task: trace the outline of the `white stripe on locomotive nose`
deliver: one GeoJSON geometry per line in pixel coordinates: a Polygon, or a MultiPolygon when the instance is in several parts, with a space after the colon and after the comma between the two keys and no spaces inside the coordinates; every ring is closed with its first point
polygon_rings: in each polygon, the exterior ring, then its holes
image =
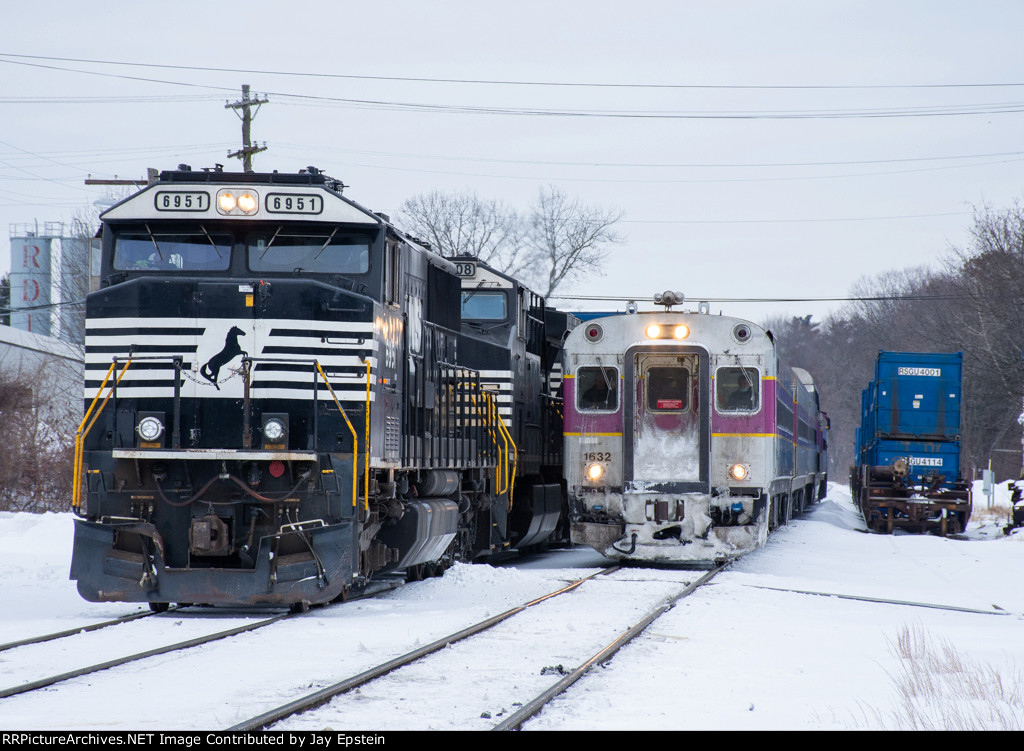
{"type": "MultiPolygon", "coordinates": [[[[251,396],[255,399],[272,399],[309,401],[313,393],[308,381],[305,387],[292,389],[282,388],[263,388],[254,390],[251,396]]],[[[155,388],[151,387],[118,385],[118,398],[170,398],[173,390],[171,386],[155,388]]],[[[356,405],[365,403],[366,399],[365,385],[361,390],[345,390],[334,387],[334,392],[341,403],[356,405]]],[[[196,398],[224,398],[222,393],[211,388],[196,395],[196,398]]],[[[332,402],[334,397],[323,387],[317,390],[318,401],[332,402]]],[[[87,389],[83,393],[85,399],[92,400],[96,395],[97,388],[87,389]]],[[[376,391],[370,390],[370,402],[376,401],[376,391]]]]}
{"type": "Polygon", "coordinates": [[[342,332],[348,331],[365,333],[374,331],[374,323],[363,321],[333,321],[293,319],[261,318],[238,319],[201,317],[197,318],[186,317],[182,318],[123,318],[114,317],[110,318],[90,318],[86,320],[86,329],[124,329],[153,330],[173,328],[184,328],[205,329],[212,325],[237,323],[241,327],[253,328],[254,323],[267,330],[278,329],[328,330],[342,332]]]}

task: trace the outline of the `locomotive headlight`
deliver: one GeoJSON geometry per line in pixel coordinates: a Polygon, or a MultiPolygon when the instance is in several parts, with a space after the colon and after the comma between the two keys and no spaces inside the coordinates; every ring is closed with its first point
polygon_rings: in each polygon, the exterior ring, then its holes
{"type": "Polygon", "coordinates": [[[220,193],[217,198],[217,204],[221,213],[229,213],[237,207],[237,201],[234,195],[230,193],[220,193]]]}
{"type": "Polygon", "coordinates": [[[681,340],[687,338],[689,331],[689,327],[683,324],[679,324],[673,331],[673,337],[678,340],[681,340]]]}
{"type": "Polygon", "coordinates": [[[651,324],[646,327],[645,332],[646,337],[650,339],[658,339],[661,335],[661,327],[657,324],[651,324]]]}
{"type": "Polygon", "coordinates": [[[137,426],[137,431],[143,441],[156,441],[162,434],[164,430],[164,426],[160,419],[154,416],[147,416],[140,420],[137,426]]]}
{"type": "Polygon", "coordinates": [[[244,214],[251,214],[255,212],[258,206],[258,202],[256,197],[254,194],[246,192],[238,197],[238,207],[244,214]]]}
{"type": "Polygon", "coordinates": [[[734,464],[729,468],[728,473],[730,478],[737,481],[741,481],[746,479],[749,473],[748,468],[741,464],[734,464]]]}
{"type": "Polygon", "coordinates": [[[586,475],[589,480],[594,481],[599,481],[606,471],[603,465],[599,463],[592,463],[586,466],[586,475]]]}
{"type": "Polygon", "coordinates": [[[216,204],[218,212],[223,215],[251,215],[257,212],[259,205],[258,194],[254,191],[239,189],[222,189],[217,193],[216,204]]]}

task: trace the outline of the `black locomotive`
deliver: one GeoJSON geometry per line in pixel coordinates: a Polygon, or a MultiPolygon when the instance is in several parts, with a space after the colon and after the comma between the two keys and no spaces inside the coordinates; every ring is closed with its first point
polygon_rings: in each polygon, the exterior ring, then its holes
{"type": "Polygon", "coordinates": [[[545,309],[544,301],[507,277],[505,315],[481,319],[474,310],[473,276],[486,267],[470,258],[457,265],[402,234],[387,219],[345,198],[340,183],[311,167],[297,174],[194,171],[182,165],[103,214],[101,288],[87,297],[85,415],[76,443],[74,508],[77,514],[71,575],[88,601],[143,601],[159,611],[170,603],[273,604],[301,607],[342,598],[375,575],[398,570],[415,579],[451,564],[546,541],[561,520],[561,414],[551,374],[571,318],[545,309]]]}

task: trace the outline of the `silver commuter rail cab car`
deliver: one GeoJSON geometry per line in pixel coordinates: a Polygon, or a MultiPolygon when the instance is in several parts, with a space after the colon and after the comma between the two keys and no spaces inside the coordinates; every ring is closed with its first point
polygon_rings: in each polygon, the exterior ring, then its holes
{"type": "Polygon", "coordinates": [[[567,336],[564,351],[564,468],[568,489],[572,542],[589,545],[608,557],[654,561],[707,563],[734,558],[763,544],[770,532],[825,494],[828,418],[819,410],[818,397],[809,373],[780,363],[771,334],[753,323],[732,317],[710,315],[704,302],[697,313],[671,310],[682,302],[682,294],[667,292],[654,297],[666,310],[605,316],[586,321],[567,336]]]}

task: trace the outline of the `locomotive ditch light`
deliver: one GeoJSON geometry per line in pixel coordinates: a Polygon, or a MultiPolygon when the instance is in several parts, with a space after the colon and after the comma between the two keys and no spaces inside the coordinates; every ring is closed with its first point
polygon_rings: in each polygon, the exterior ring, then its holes
{"type": "Polygon", "coordinates": [[[288,425],[288,413],[265,413],[262,417],[263,449],[270,449],[283,450],[287,448],[288,425]]]}
{"type": "Polygon", "coordinates": [[[163,421],[164,413],[140,413],[136,429],[140,439],[140,447],[145,448],[159,448],[162,446],[160,439],[164,432],[165,428],[163,421]]]}
{"type": "Polygon", "coordinates": [[[741,464],[734,464],[729,468],[728,473],[730,478],[737,481],[741,481],[746,479],[749,473],[748,468],[741,464]]]}

